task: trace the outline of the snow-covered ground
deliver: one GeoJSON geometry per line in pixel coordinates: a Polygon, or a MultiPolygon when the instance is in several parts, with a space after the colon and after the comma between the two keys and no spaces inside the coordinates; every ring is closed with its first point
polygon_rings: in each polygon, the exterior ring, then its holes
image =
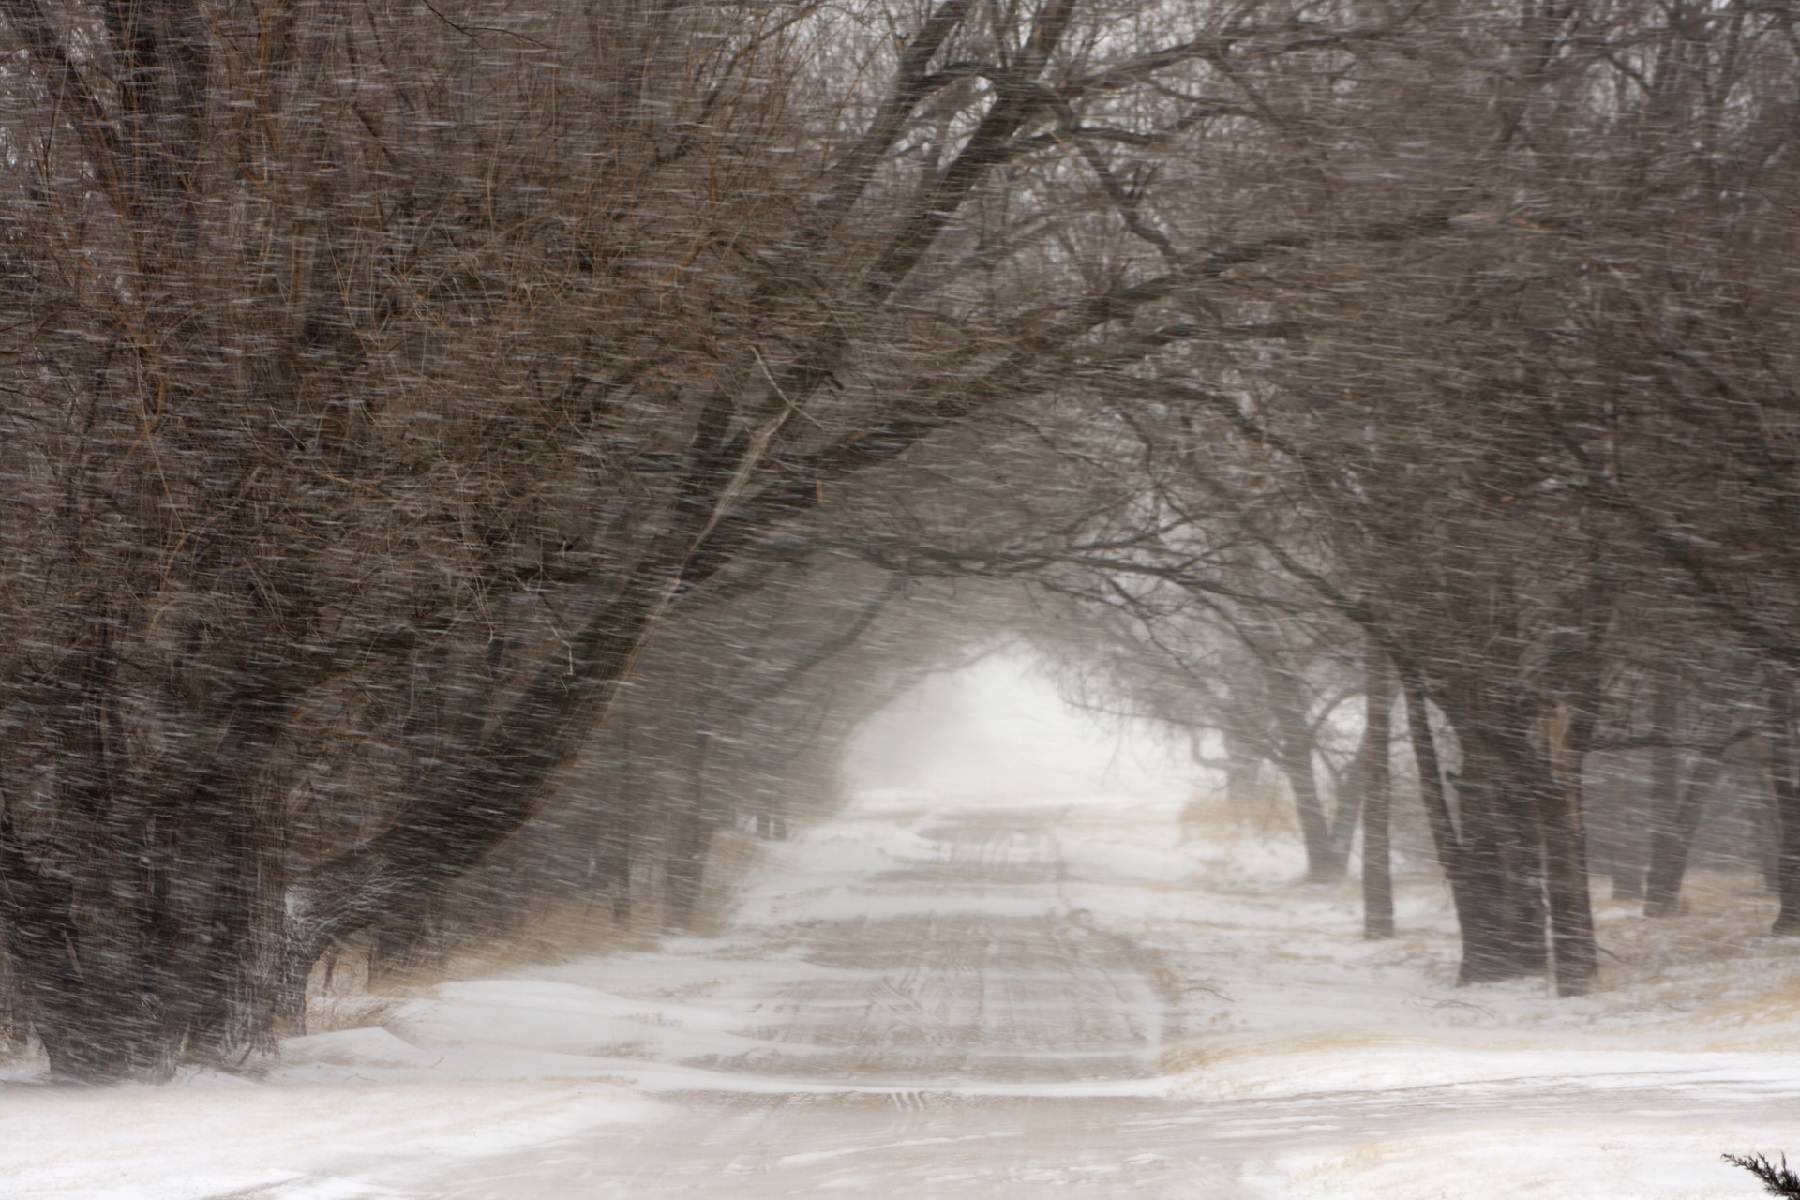
{"type": "Polygon", "coordinates": [[[1443,891],[1428,873],[1401,874],[1399,939],[1362,941],[1354,886],[1298,886],[1299,855],[1257,816],[1172,795],[984,794],[868,790],[839,818],[774,847],[720,935],[428,987],[361,1007],[361,1023],[287,1042],[280,1066],[260,1081],[196,1074],[168,1088],[87,1092],[0,1082],[0,1194],[9,1197],[631,1197],[682,1194],[756,1197],[850,1190],[879,1195],[1441,1198],[1517,1196],[1708,1200],[1757,1195],[1755,1181],[1717,1159],[1721,1151],[1800,1149],[1800,955],[1761,935],[1770,913],[1727,880],[1696,879],[1691,914],[1655,925],[1603,904],[1607,966],[1595,997],[1557,1001],[1537,982],[1458,990],[1443,891]]]}

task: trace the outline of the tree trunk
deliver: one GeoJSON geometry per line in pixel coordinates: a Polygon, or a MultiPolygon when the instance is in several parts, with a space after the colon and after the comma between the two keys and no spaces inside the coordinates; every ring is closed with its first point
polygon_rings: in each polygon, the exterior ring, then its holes
{"type": "Polygon", "coordinates": [[[1294,794],[1297,816],[1308,866],[1307,880],[1321,883],[1342,876],[1342,865],[1334,873],[1330,851],[1328,826],[1314,771],[1314,740],[1306,716],[1303,696],[1298,679],[1286,670],[1275,668],[1267,672],[1274,715],[1279,725],[1280,766],[1294,794]]]}
{"type": "Polygon", "coordinates": [[[1548,921],[1544,892],[1544,861],[1535,788],[1547,785],[1547,772],[1535,771],[1535,758],[1518,718],[1522,705],[1491,681],[1472,676],[1446,695],[1463,750],[1458,795],[1472,919],[1466,924],[1463,983],[1492,982],[1540,972],[1548,967],[1548,921]]]}
{"type": "Polygon", "coordinates": [[[537,814],[559,771],[575,756],[630,672],[638,650],[666,606],[674,583],[651,562],[638,567],[619,596],[595,613],[560,656],[543,661],[482,742],[439,771],[434,782],[390,827],[321,865],[288,891],[287,991],[303,986],[306,973],[328,945],[379,920],[396,898],[427,891],[466,872],[505,842],[537,814]]]}
{"type": "Polygon", "coordinates": [[[1459,657],[1448,663],[1455,672],[1436,698],[1457,733],[1462,752],[1458,804],[1470,909],[1464,935],[1463,983],[1500,981],[1543,971],[1548,964],[1544,845],[1540,830],[1539,789],[1549,785],[1548,774],[1531,748],[1532,721],[1537,711],[1521,688],[1529,642],[1520,631],[1521,607],[1516,580],[1509,569],[1489,580],[1469,597],[1459,657]]]}
{"type": "Polygon", "coordinates": [[[1496,839],[1480,833],[1483,823],[1468,818],[1485,803],[1465,790],[1459,799],[1464,819],[1460,830],[1449,804],[1435,738],[1430,722],[1428,700],[1415,668],[1402,659],[1400,673],[1405,696],[1409,738],[1417,764],[1421,793],[1436,854],[1449,886],[1461,936],[1462,957],[1457,978],[1460,985],[1512,978],[1518,974],[1509,945],[1505,917],[1504,872],[1496,839]]]}
{"type": "Polygon", "coordinates": [[[1772,672],[1768,685],[1770,733],[1770,772],[1779,827],[1776,873],[1779,910],[1772,931],[1776,936],[1800,936],[1800,776],[1797,772],[1794,708],[1792,685],[1786,677],[1772,672]]]}
{"type": "Polygon", "coordinates": [[[1650,855],[1643,912],[1646,917],[1661,918],[1676,914],[1686,855],[1685,839],[1682,834],[1680,762],[1674,743],[1678,735],[1679,713],[1678,681],[1671,671],[1659,672],[1651,712],[1650,731],[1658,743],[1651,748],[1650,786],[1651,790],[1650,855]]]}
{"type": "Polygon", "coordinates": [[[47,872],[31,860],[11,818],[10,805],[0,805],[0,913],[6,924],[5,946],[33,1014],[33,1024],[57,1076],[79,1078],[84,1075],[82,1054],[83,990],[78,953],[81,937],[75,922],[72,881],[47,872]]]}
{"type": "Polygon", "coordinates": [[[1637,776],[1635,770],[1631,779],[1621,779],[1616,773],[1607,777],[1607,805],[1614,831],[1609,872],[1612,887],[1611,894],[1615,901],[1641,902],[1645,894],[1649,841],[1646,822],[1640,819],[1641,808],[1636,793],[1637,776]]]}
{"type": "Polygon", "coordinates": [[[1582,769],[1585,756],[1586,732],[1571,706],[1559,700],[1551,712],[1548,731],[1549,769],[1546,785],[1538,789],[1540,822],[1544,843],[1551,937],[1553,976],[1560,996],[1587,995],[1597,970],[1598,952],[1595,937],[1582,811],[1582,769]]]}
{"type": "Polygon", "coordinates": [[[639,835],[638,825],[642,808],[641,784],[638,779],[632,752],[633,743],[631,723],[620,724],[616,745],[616,764],[611,772],[610,803],[604,817],[596,849],[597,867],[601,882],[611,893],[613,921],[621,924],[631,918],[633,905],[632,876],[639,835]]]}
{"type": "Polygon", "coordinates": [[[680,928],[689,927],[692,923],[704,883],[705,869],[711,842],[718,823],[714,802],[706,786],[706,762],[710,752],[712,736],[708,730],[699,732],[692,770],[690,796],[677,817],[672,844],[665,868],[665,908],[668,925],[680,928]]]}
{"type": "Polygon", "coordinates": [[[1762,775],[1764,783],[1756,816],[1756,834],[1760,851],[1757,864],[1764,892],[1772,897],[1780,894],[1780,842],[1782,825],[1777,784],[1774,774],[1774,762],[1765,736],[1762,775]]]}
{"type": "Polygon", "coordinates": [[[1547,895],[1547,867],[1542,827],[1541,790],[1553,786],[1545,771],[1537,769],[1529,744],[1512,744],[1507,747],[1499,792],[1501,803],[1499,814],[1506,881],[1508,936],[1519,973],[1534,974],[1546,971],[1550,966],[1549,911],[1547,895]]]}
{"type": "Polygon", "coordinates": [[[1391,689],[1386,655],[1371,638],[1366,653],[1366,757],[1363,774],[1366,789],[1363,804],[1363,869],[1364,931],[1367,938],[1388,938],[1394,936],[1395,928],[1389,841],[1389,752],[1391,689]]]}
{"type": "Polygon", "coordinates": [[[1716,757],[1709,755],[1694,762],[1684,783],[1678,766],[1671,773],[1673,802],[1667,804],[1659,793],[1659,815],[1655,826],[1652,860],[1647,877],[1643,913],[1648,918],[1666,918],[1677,914],[1691,848],[1698,833],[1708,800],[1723,772],[1723,762],[1716,757]]]}
{"type": "Polygon", "coordinates": [[[1325,874],[1331,878],[1341,877],[1346,871],[1356,833],[1361,823],[1363,807],[1370,783],[1366,772],[1370,753],[1370,741],[1366,729],[1365,736],[1352,763],[1344,773],[1337,789],[1337,803],[1330,816],[1326,837],[1325,874]]]}
{"type": "Polygon", "coordinates": [[[1419,776],[1421,801],[1425,810],[1437,860],[1451,887],[1453,902],[1461,918],[1465,896],[1463,849],[1446,797],[1441,766],[1429,717],[1428,701],[1415,672],[1402,662],[1400,672],[1410,742],[1419,776]]]}
{"type": "Polygon", "coordinates": [[[1472,737],[1464,742],[1464,769],[1457,788],[1461,819],[1463,873],[1465,878],[1462,963],[1458,981],[1465,984],[1502,981],[1522,976],[1542,967],[1542,925],[1535,930],[1520,915],[1519,892],[1529,884],[1515,873],[1515,859],[1508,854],[1512,846],[1502,827],[1503,794],[1500,774],[1493,763],[1482,760],[1472,737]]]}
{"type": "Polygon", "coordinates": [[[9,951],[32,987],[34,1026],[58,1078],[98,1084],[128,1078],[166,1080],[184,1053],[217,1056],[263,1040],[275,1006],[272,916],[266,882],[279,879],[281,842],[261,771],[287,723],[299,672],[245,668],[246,679],[214,712],[225,716],[220,727],[195,731],[188,759],[172,753],[166,772],[154,779],[127,778],[122,717],[108,625],[101,620],[92,645],[70,678],[67,703],[57,715],[59,751],[55,780],[64,827],[39,847],[29,848],[10,813],[0,828],[0,920],[7,925],[9,951]]]}
{"type": "Polygon", "coordinates": [[[668,924],[674,928],[688,928],[692,923],[704,882],[705,867],[714,830],[712,823],[701,812],[685,811],[678,816],[664,875],[666,916],[668,924]]]}
{"type": "Polygon", "coordinates": [[[432,964],[443,941],[440,934],[444,884],[395,899],[395,904],[370,931],[369,972],[371,978],[389,978],[432,964]]]}

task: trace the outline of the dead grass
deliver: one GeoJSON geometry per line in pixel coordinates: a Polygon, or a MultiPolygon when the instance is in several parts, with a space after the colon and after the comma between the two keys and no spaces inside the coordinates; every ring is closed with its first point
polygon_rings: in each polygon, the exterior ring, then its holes
{"type": "Polygon", "coordinates": [[[662,912],[653,904],[629,921],[615,921],[607,904],[572,901],[546,908],[530,916],[519,928],[507,934],[460,947],[441,960],[416,964],[405,969],[371,972],[371,939],[357,938],[332,955],[327,955],[314,969],[308,985],[309,1032],[318,1032],[379,1022],[359,1019],[359,1014],[377,1015],[382,1006],[390,1007],[400,998],[421,994],[445,982],[594,957],[653,949],[662,912]]]}
{"type": "Polygon", "coordinates": [[[384,1025],[399,1002],[397,997],[368,995],[354,996],[329,995],[312,998],[308,1000],[306,1034],[315,1035],[384,1025]]]}
{"type": "MultiPolygon", "coordinates": [[[[427,993],[438,985],[573,961],[655,949],[668,926],[659,901],[639,898],[630,919],[614,920],[609,897],[590,901],[571,901],[543,908],[507,934],[464,946],[438,961],[371,974],[370,940],[357,939],[316,966],[308,986],[308,1032],[317,1033],[380,1024],[400,999],[427,993]]],[[[740,884],[767,860],[768,843],[730,829],[715,835],[699,900],[685,933],[713,936],[726,927],[740,884]]]]}
{"type": "Polygon", "coordinates": [[[1273,787],[1259,787],[1231,794],[1219,789],[1197,790],[1184,807],[1179,820],[1181,842],[1249,837],[1264,838],[1295,836],[1295,828],[1291,804],[1281,790],[1273,787]]]}

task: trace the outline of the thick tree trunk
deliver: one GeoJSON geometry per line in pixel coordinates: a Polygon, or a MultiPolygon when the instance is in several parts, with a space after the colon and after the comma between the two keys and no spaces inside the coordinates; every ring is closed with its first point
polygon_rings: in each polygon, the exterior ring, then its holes
{"type": "Polygon", "coordinates": [[[1462,858],[1465,883],[1462,929],[1463,953],[1459,982],[1465,984],[1502,981],[1531,973],[1532,954],[1521,952],[1519,942],[1529,931],[1517,916],[1517,892],[1522,882],[1512,875],[1505,841],[1500,831],[1498,786],[1493,775],[1479,773],[1482,765],[1466,744],[1464,770],[1458,785],[1458,805],[1462,820],[1462,858]]]}
{"type": "Polygon", "coordinates": [[[1779,828],[1776,874],[1779,909],[1772,931],[1776,936],[1800,936],[1800,772],[1794,727],[1794,706],[1792,686],[1786,677],[1772,674],[1768,685],[1770,734],[1770,775],[1774,791],[1779,828]]]}
{"type": "Polygon", "coordinates": [[[1546,772],[1535,770],[1529,745],[1511,745],[1502,771],[1500,825],[1502,832],[1502,853],[1506,878],[1508,937],[1519,974],[1535,974],[1548,970],[1550,962],[1549,922],[1550,916],[1547,895],[1547,867],[1541,821],[1541,789],[1551,786],[1546,772]]]}
{"type": "Polygon", "coordinates": [[[1505,874],[1497,840],[1491,834],[1490,823],[1482,813],[1488,802],[1465,787],[1460,793],[1461,828],[1450,807],[1429,714],[1427,697],[1414,667],[1402,660],[1401,679],[1405,694],[1409,737],[1418,769],[1421,794],[1438,862],[1445,872],[1458,922],[1462,951],[1458,984],[1486,983],[1519,975],[1508,938],[1508,923],[1505,916],[1505,874]]]}
{"type": "Polygon", "coordinates": [[[1366,721],[1363,817],[1363,871],[1364,931],[1367,938],[1386,938],[1394,936],[1395,928],[1389,841],[1389,758],[1391,686],[1386,655],[1371,639],[1366,652],[1366,721]]]}
{"type": "Polygon", "coordinates": [[[33,1025],[59,1079],[101,1083],[129,1078],[165,1080],[183,1056],[215,1059],[271,1043],[270,1027],[280,1002],[281,882],[284,849],[278,803],[262,776],[283,733],[304,674],[283,663],[243,669],[247,680],[214,708],[195,717],[188,741],[166,755],[155,773],[126,776],[123,724],[109,668],[89,675],[56,772],[62,828],[31,850],[9,818],[0,840],[0,919],[9,929],[8,948],[31,965],[33,1025]]]}
{"type": "Polygon", "coordinates": [[[1570,706],[1559,701],[1551,714],[1548,731],[1550,776],[1538,790],[1540,822],[1544,839],[1551,936],[1553,975],[1559,996],[1583,996],[1591,990],[1598,963],[1582,814],[1582,770],[1586,737],[1570,706]]]}
{"type": "Polygon", "coordinates": [[[80,934],[74,918],[74,891],[72,881],[50,873],[32,861],[11,817],[10,805],[0,804],[0,915],[6,923],[6,949],[25,992],[36,1031],[49,1056],[54,1074],[77,1079],[87,1075],[83,1053],[84,992],[79,960],[80,934]]]}
{"type": "Polygon", "coordinates": [[[63,783],[86,793],[64,809],[85,814],[86,866],[76,879],[60,877],[34,858],[8,816],[0,827],[0,917],[8,927],[7,946],[32,987],[33,1024],[58,1078],[100,1083],[129,1078],[165,1079],[183,1054],[219,1057],[266,1041],[277,1002],[279,923],[271,906],[279,884],[281,842],[258,771],[286,718],[285,696],[245,697],[233,703],[214,759],[163,803],[124,791],[110,764],[116,752],[95,742],[63,783]]]}
{"type": "Polygon", "coordinates": [[[1465,930],[1463,983],[1490,982],[1541,972],[1548,966],[1548,915],[1545,903],[1543,843],[1540,835],[1536,788],[1547,785],[1547,772],[1534,772],[1534,756],[1515,720],[1514,707],[1496,702],[1487,686],[1465,687],[1454,716],[1463,749],[1463,769],[1458,788],[1471,912],[1465,930]]]}

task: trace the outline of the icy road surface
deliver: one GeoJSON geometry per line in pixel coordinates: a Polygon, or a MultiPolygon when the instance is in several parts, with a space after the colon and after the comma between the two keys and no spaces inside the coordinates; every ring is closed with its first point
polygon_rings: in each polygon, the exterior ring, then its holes
{"type": "MultiPolygon", "coordinates": [[[[255,1087],[199,1077],[169,1089],[92,1094],[17,1087],[0,1092],[0,1195],[275,1198],[797,1196],[846,1191],[872,1196],[1441,1197],[1750,1198],[1755,1181],[1716,1160],[1720,1150],[1800,1150],[1800,1069],[1791,948],[1747,942],[1710,958],[1695,946],[1655,969],[1619,973],[1607,995],[1571,1004],[1543,996],[1541,985],[1458,991],[1436,883],[1415,877],[1402,898],[1403,938],[1375,946],[1359,940],[1351,888],[1296,888],[1286,844],[1221,824],[1182,841],[1175,804],[1141,799],[932,803],[889,794],[770,852],[769,861],[719,937],[670,939],[658,949],[437,986],[379,1011],[379,1023],[290,1041],[282,1069],[255,1087]]],[[[1715,944],[1722,929],[1700,916],[1687,929],[1715,944]]]]}

